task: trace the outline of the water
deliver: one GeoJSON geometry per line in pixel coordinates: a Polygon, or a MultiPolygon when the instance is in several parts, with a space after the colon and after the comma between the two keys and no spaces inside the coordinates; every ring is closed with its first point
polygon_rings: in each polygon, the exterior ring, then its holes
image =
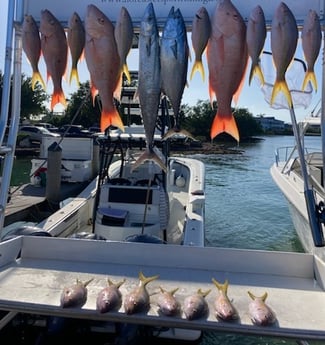
{"type": "MultiPolygon", "coordinates": [[[[210,246],[283,251],[290,251],[301,252],[302,248],[296,235],[289,213],[286,201],[272,179],[269,170],[274,161],[274,152],[277,147],[294,145],[294,140],[293,136],[269,136],[256,143],[240,144],[238,154],[195,155],[205,163],[206,169],[206,245],[210,246]]],[[[297,345],[296,340],[290,339],[264,337],[212,332],[205,332],[199,345],[215,345],[219,344],[228,345],[232,344],[239,345],[297,345]]],[[[30,167],[27,157],[23,163],[19,157],[14,165],[20,164],[19,169],[15,169],[13,179],[18,179],[28,182],[30,167]],[[28,165],[27,173],[23,173],[22,166],[28,165]]],[[[317,147],[318,137],[309,137],[306,146],[317,147]]],[[[309,344],[320,345],[322,342],[310,341],[309,344]]]]}

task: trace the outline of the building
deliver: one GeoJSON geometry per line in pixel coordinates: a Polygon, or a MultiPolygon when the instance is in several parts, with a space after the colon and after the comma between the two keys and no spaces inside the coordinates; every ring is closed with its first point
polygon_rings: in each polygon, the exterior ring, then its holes
{"type": "Polygon", "coordinates": [[[255,119],[261,126],[264,132],[281,132],[285,131],[286,127],[286,125],[284,121],[276,119],[275,117],[271,116],[264,116],[262,115],[255,117],[255,119]]]}

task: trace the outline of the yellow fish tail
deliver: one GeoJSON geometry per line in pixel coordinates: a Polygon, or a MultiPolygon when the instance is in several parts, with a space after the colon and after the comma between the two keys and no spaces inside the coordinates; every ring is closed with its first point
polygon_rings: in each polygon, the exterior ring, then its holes
{"type": "Polygon", "coordinates": [[[277,80],[275,83],[275,84],[272,91],[271,100],[270,102],[271,106],[272,106],[278,93],[282,91],[286,98],[288,102],[289,107],[292,108],[293,104],[293,103],[290,91],[287,84],[285,80],[277,80]]]}
{"type": "Polygon", "coordinates": [[[201,60],[196,60],[192,68],[191,75],[190,74],[190,79],[191,81],[196,71],[200,71],[199,72],[201,75],[204,83],[205,79],[205,74],[203,64],[201,60]]]}
{"type": "Polygon", "coordinates": [[[305,76],[302,87],[302,91],[304,91],[306,89],[308,82],[312,82],[311,83],[317,93],[317,81],[316,76],[313,70],[308,70],[305,75],[305,76]]]}
{"type": "Polygon", "coordinates": [[[127,79],[129,84],[131,84],[131,78],[127,64],[123,64],[122,70],[125,75],[127,79]]]}
{"type": "Polygon", "coordinates": [[[227,279],[225,280],[224,284],[219,283],[216,279],[212,278],[212,282],[214,283],[218,290],[224,292],[226,295],[227,293],[229,283],[227,279]]]}
{"type": "Polygon", "coordinates": [[[211,127],[210,134],[211,139],[224,132],[225,132],[232,136],[238,143],[239,141],[239,134],[235,119],[233,115],[232,114],[226,115],[220,115],[217,113],[213,121],[213,123],[211,127]]]}
{"type": "Polygon", "coordinates": [[[39,71],[34,71],[32,77],[32,90],[34,91],[36,83],[39,82],[41,85],[44,91],[45,89],[46,91],[46,87],[42,77],[39,71]]]}
{"type": "Polygon", "coordinates": [[[145,286],[146,285],[150,282],[159,278],[159,275],[158,275],[147,277],[146,278],[142,272],[141,270],[139,273],[139,278],[142,284],[143,285],[145,286]]]}
{"type": "Polygon", "coordinates": [[[73,79],[75,79],[77,83],[78,87],[80,84],[80,82],[78,73],[77,68],[73,67],[71,70],[69,82],[70,86],[71,84],[73,79]]]}
{"type": "Polygon", "coordinates": [[[252,65],[249,77],[249,84],[250,86],[253,76],[256,75],[259,79],[260,80],[262,87],[265,83],[265,81],[263,73],[261,69],[260,65],[256,64],[255,66],[252,65]]]}

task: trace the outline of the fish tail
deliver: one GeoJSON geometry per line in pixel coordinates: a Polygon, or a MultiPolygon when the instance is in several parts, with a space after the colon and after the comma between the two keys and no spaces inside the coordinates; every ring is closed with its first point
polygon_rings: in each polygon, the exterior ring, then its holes
{"type": "Polygon", "coordinates": [[[205,74],[203,64],[201,60],[196,60],[194,65],[193,65],[190,77],[190,79],[191,81],[196,71],[200,71],[199,72],[201,75],[204,83],[205,79],[205,74]]]}
{"type": "Polygon", "coordinates": [[[224,284],[219,283],[216,279],[212,278],[212,282],[214,283],[218,290],[224,292],[226,295],[227,293],[229,283],[227,279],[225,280],[224,284]]]}
{"type": "Polygon", "coordinates": [[[94,278],[92,278],[90,279],[84,283],[83,284],[85,288],[89,283],[93,281],[94,278]]]}
{"type": "Polygon", "coordinates": [[[131,78],[128,67],[126,63],[124,63],[122,68],[123,72],[125,75],[127,79],[129,84],[131,84],[131,78]]]}
{"type": "Polygon", "coordinates": [[[308,70],[305,75],[305,76],[302,87],[302,91],[304,91],[306,89],[308,82],[312,82],[311,83],[317,93],[317,81],[316,76],[313,70],[308,70]]]}
{"type": "Polygon", "coordinates": [[[54,90],[51,101],[51,110],[53,110],[55,105],[59,103],[61,103],[65,108],[67,105],[67,104],[65,96],[62,89],[58,89],[60,90],[54,90]]]}
{"type": "Polygon", "coordinates": [[[146,161],[152,161],[158,165],[163,171],[167,172],[167,169],[165,164],[156,153],[152,150],[147,149],[136,161],[133,165],[131,169],[131,171],[133,171],[146,161]]]}
{"type": "Polygon", "coordinates": [[[259,79],[260,80],[262,87],[265,83],[265,81],[263,73],[259,64],[255,64],[257,65],[252,65],[249,77],[249,84],[250,86],[253,76],[256,75],[259,79]]]}
{"type": "Polygon", "coordinates": [[[162,139],[162,140],[166,140],[173,136],[181,134],[187,137],[193,139],[191,140],[195,140],[191,133],[184,129],[180,129],[172,128],[166,132],[162,139]]]}
{"type": "Polygon", "coordinates": [[[71,84],[73,79],[75,79],[77,83],[78,87],[80,84],[80,82],[77,68],[75,67],[74,66],[71,70],[69,81],[70,86],[71,84]]]}
{"type": "Polygon", "coordinates": [[[287,84],[285,80],[276,80],[275,84],[272,91],[271,100],[270,102],[271,106],[272,106],[278,93],[282,91],[286,98],[288,102],[289,107],[292,108],[293,104],[293,103],[290,91],[287,84]]]}
{"type": "Polygon", "coordinates": [[[109,111],[107,111],[103,110],[101,114],[101,120],[100,124],[101,128],[101,131],[105,131],[109,126],[114,126],[120,128],[124,133],[124,125],[119,114],[115,108],[113,110],[109,111]]]}
{"type": "Polygon", "coordinates": [[[159,275],[158,275],[147,277],[146,278],[142,272],[141,270],[139,273],[139,278],[141,282],[142,285],[144,286],[148,284],[150,282],[159,278],[159,275]]]}
{"type": "Polygon", "coordinates": [[[32,77],[32,90],[34,91],[36,83],[39,82],[41,85],[44,91],[45,89],[46,91],[46,87],[42,77],[39,71],[34,71],[32,77]]]}
{"type": "MultiPolygon", "coordinates": [[[[266,291],[260,298],[264,303],[265,301],[266,300],[268,295],[266,291]]],[[[248,291],[248,295],[250,296],[252,300],[254,300],[258,297],[256,296],[252,293],[252,292],[248,291]]]]}
{"type": "Polygon", "coordinates": [[[211,291],[211,289],[205,290],[207,291],[202,291],[202,290],[200,287],[197,292],[198,294],[204,297],[206,297],[211,291]]]}
{"type": "Polygon", "coordinates": [[[233,115],[231,114],[226,116],[222,116],[217,113],[214,119],[211,127],[210,134],[211,139],[212,139],[222,132],[226,132],[239,142],[239,134],[235,119],[233,115]]]}

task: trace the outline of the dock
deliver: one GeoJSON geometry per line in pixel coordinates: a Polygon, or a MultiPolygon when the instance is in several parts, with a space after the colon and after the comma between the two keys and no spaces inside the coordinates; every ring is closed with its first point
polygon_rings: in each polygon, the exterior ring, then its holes
{"type": "Polygon", "coordinates": [[[204,247],[172,246],[171,245],[117,242],[40,237],[22,236],[0,243],[0,310],[16,312],[104,321],[121,322],[154,326],[199,330],[209,330],[256,335],[287,337],[296,339],[325,340],[325,303],[324,282],[320,277],[324,275],[325,265],[311,254],[204,247]],[[115,282],[127,279],[120,289],[123,297],[139,283],[139,270],[146,276],[159,275],[158,279],[147,285],[151,300],[150,311],[131,315],[126,314],[122,305],[118,311],[101,314],[96,310],[96,298],[99,291],[106,286],[108,277],[115,282]],[[160,286],[168,291],[179,288],[175,295],[182,306],[185,297],[195,293],[200,289],[204,291],[212,289],[206,298],[209,308],[208,316],[195,320],[187,320],[183,313],[174,317],[163,316],[158,312],[155,299],[160,286]],[[231,322],[221,321],[216,318],[214,310],[214,302],[218,292],[211,281],[212,277],[223,283],[227,278],[229,282],[228,294],[239,314],[239,320],[231,322]],[[248,307],[250,300],[247,290],[258,296],[268,293],[267,304],[274,310],[277,320],[275,324],[268,326],[255,326],[251,319],[248,307]],[[88,297],[86,303],[80,308],[61,308],[60,297],[64,287],[75,283],[76,279],[83,281],[93,280],[88,286],[88,297]]]}

